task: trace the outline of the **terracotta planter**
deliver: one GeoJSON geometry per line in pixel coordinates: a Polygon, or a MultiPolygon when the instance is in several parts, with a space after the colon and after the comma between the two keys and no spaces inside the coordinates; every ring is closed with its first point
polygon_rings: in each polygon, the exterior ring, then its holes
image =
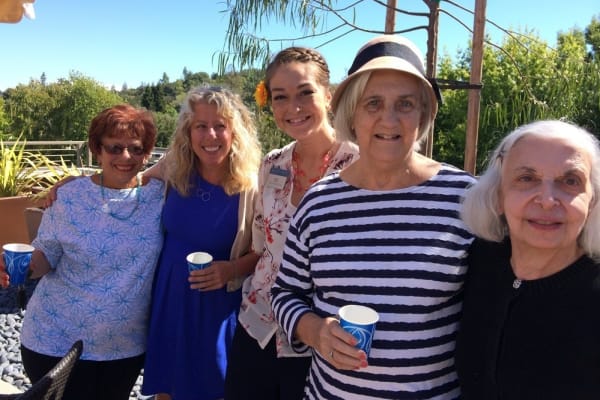
{"type": "Polygon", "coordinates": [[[18,196],[14,197],[6,197],[0,198],[0,247],[6,243],[16,242],[25,243],[30,243],[27,226],[24,213],[25,208],[39,206],[43,203],[39,200],[32,200],[31,198],[23,196],[18,196]]]}

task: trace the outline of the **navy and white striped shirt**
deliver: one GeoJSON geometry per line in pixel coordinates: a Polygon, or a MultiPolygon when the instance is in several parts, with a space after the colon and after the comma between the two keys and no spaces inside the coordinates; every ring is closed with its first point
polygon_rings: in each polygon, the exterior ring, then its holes
{"type": "Polygon", "coordinates": [[[299,317],[312,310],[322,317],[336,315],[339,307],[351,303],[369,306],[378,311],[380,317],[373,340],[367,368],[351,371],[342,371],[334,368],[315,350],[304,397],[312,399],[454,399],[460,396],[453,358],[455,339],[461,306],[460,293],[466,271],[466,255],[473,238],[461,221],[459,215],[460,202],[465,190],[475,180],[472,176],[449,165],[443,165],[437,175],[419,185],[401,189],[385,191],[372,191],[354,187],[341,180],[337,172],[314,185],[303,198],[289,228],[282,265],[273,290],[273,307],[277,318],[291,343],[299,317]]]}

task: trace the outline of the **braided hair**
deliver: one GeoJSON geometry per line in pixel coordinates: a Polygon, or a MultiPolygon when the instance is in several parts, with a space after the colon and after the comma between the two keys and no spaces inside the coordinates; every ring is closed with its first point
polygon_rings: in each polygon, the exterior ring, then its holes
{"type": "Polygon", "coordinates": [[[282,65],[294,62],[303,63],[313,63],[316,67],[316,74],[317,82],[327,88],[330,86],[330,73],[328,65],[323,56],[317,51],[311,48],[303,47],[289,47],[277,53],[268,65],[266,69],[265,86],[266,86],[269,100],[271,99],[271,93],[270,82],[276,71],[279,66],[282,65]]]}

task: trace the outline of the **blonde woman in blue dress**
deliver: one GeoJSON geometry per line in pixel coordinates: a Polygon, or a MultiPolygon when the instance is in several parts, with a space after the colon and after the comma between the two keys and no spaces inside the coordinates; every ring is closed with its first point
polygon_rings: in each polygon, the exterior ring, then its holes
{"type": "Polygon", "coordinates": [[[250,248],[253,205],[260,154],[260,150],[252,117],[239,96],[226,89],[218,87],[202,87],[190,90],[183,104],[171,146],[163,161],[148,173],[163,176],[169,187],[163,213],[165,239],[155,278],[147,353],[142,392],[146,394],[158,394],[156,399],[211,400],[223,398],[225,373],[231,342],[236,325],[241,299],[241,280],[253,270],[258,257],[250,248]],[[196,251],[210,252],[215,261],[207,268],[189,273],[185,255],[196,251]]]}

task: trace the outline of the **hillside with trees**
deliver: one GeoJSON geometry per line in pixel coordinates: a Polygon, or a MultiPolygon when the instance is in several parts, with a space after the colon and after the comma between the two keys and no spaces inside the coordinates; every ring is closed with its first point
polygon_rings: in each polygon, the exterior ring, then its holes
{"type": "MultiPolygon", "coordinates": [[[[600,136],[600,17],[592,17],[590,24],[584,29],[573,28],[565,32],[557,32],[557,45],[554,49],[531,32],[507,34],[500,45],[484,47],[484,54],[477,166],[480,171],[488,153],[503,135],[522,123],[545,118],[560,118],[580,124],[600,136]]],[[[174,130],[179,108],[187,90],[198,85],[221,85],[229,87],[241,95],[245,103],[255,112],[263,151],[282,146],[290,140],[276,128],[269,108],[258,109],[254,102],[253,94],[256,85],[263,77],[263,71],[256,69],[210,75],[205,72],[193,72],[183,68],[181,77],[173,79],[165,74],[154,83],[132,88],[125,86],[120,89],[106,88],[94,79],[75,72],[53,83],[46,82],[45,75],[0,93],[0,136],[7,141],[21,136],[29,140],[85,140],[89,123],[100,110],[118,103],[125,102],[152,110],[159,132],[157,147],[166,147],[174,130]]],[[[467,90],[443,90],[444,102],[436,119],[433,153],[435,159],[459,166],[463,165],[467,111],[467,90]]],[[[437,77],[442,79],[468,81],[470,58],[470,50],[462,50],[453,55],[445,54],[439,58],[437,77]]]]}

